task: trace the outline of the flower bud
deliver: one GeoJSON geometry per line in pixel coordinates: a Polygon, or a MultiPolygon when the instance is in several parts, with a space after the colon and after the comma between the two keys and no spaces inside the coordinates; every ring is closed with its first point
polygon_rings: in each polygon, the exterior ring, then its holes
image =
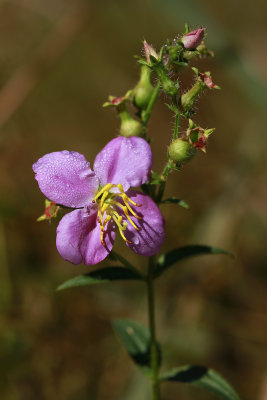
{"type": "Polygon", "coordinates": [[[119,111],[119,115],[121,120],[120,133],[120,135],[127,137],[136,136],[143,136],[143,129],[141,123],[133,118],[132,117],[126,109],[119,111]]]}
{"type": "Polygon", "coordinates": [[[176,139],[169,145],[168,150],[169,158],[176,163],[185,163],[191,160],[194,156],[196,152],[195,148],[192,148],[192,147],[188,142],[181,139],[176,139]]]}
{"type": "Polygon", "coordinates": [[[134,119],[129,113],[127,109],[127,105],[126,104],[130,97],[132,93],[131,89],[124,96],[120,97],[109,96],[109,101],[104,103],[102,107],[114,107],[118,113],[121,121],[120,132],[121,135],[126,137],[135,136],[143,136],[143,128],[140,122],[134,119]]]}
{"type": "Polygon", "coordinates": [[[205,83],[202,82],[198,80],[192,87],[191,89],[190,89],[185,93],[181,96],[181,105],[184,111],[189,112],[187,111],[191,111],[194,106],[195,102],[197,98],[200,94],[206,87],[205,83]]]}
{"type": "Polygon", "coordinates": [[[159,59],[159,55],[156,53],[155,49],[144,40],[143,44],[144,50],[148,65],[151,65],[150,55],[151,56],[157,60],[159,59]]]}
{"type": "Polygon", "coordinates": [[[188,33],[182,37],[181,41],[186,49],[189,50],[193,50],[197,48],[201,43],[204,37],[205,30],[202,28],[195,30],[188,33]]]}
{"type": "Polygon", "coordinates": [[[146,109],[154,89],[153,85],[151,83],[151,76],[152,70],[148,67],[142,64],[141,68],[141,72],[140,79],[133,91],[133,99],[134,105],[140,109],[146,109]]]}

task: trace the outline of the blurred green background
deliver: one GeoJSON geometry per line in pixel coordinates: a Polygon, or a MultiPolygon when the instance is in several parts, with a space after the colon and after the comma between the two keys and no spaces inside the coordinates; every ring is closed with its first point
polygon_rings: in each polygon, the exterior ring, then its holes
{"type": "MultiPolygon", "coordinates": [[[[210,140],[207,155],[200,154],[179,173],[172,175],[167,186],[167,195],[174,195],[188,202],[192,208],[186,210],[174,205],[163,205],[162,211],[167,221],[167,238],[162,251],[190,243],[208,244],[227,249],[237,255],[234,261],[222,256],[204,257],[185,262],[169,270],[157,284],[157,322],[166,368],[187,364],[203,364],[214,368],[227,378],[246,399],[267,400],[267,359],[266,170],[266,105],[267,55],[266,2],[259,0],[245,3],[240,1],[185,0],[86,1],[78,0],[0,0],[0,180],[1,184],[0,205],[0,398],[4,400],[132,400],[149,398],[149,386],[138,370],[134,367],[112,331],[110,321],[115,318],[133,318],[146,324],[146,301],[144,288],[134,283],[121,283],[56,292],[56,287],[63,281],[91,269],[84,266],[75,267],[61,259],[55,247],[56,223],[36,223],[36,218],[43,212],[44,200],[34,179],[31,164],[46,153],[64,149],[80,151],[92,162],[104,144],[118,133],[119,122],[113,110],[101,108],[109,94],[120,96],[136,84],[138,77],[138,66],[132,55],[140,53],[143,38],[159,48],[167,38],[172,38],[183,31],[185,21],[193,28],[203,25],[208,31],[207,45],[216,52],[216,58],[202,60],[194,63],[201,70],[211,70],[215,82],[224,90],[209,93],[198,101],[197,122],[204,127],[216,128],[216,133],[210,140]]],[[[155,158],[155,171],[162,168],[173,125],[170,111],[164,107],[164,95],[156,107],[149,126],[155,158]]],[[[163,384],[163,400],[216,399],[204,391],[177,384],[163,384]]],[[[133,254],[118,240],[115,249],[142,268],[147,260],[133,254]]],[[[189,69],[181,74],[184,90],[192,84],[192,74],[189,69]]]]}

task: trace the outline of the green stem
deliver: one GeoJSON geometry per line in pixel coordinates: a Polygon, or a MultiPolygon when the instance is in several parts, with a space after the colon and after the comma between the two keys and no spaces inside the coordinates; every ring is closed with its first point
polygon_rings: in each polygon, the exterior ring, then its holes
{"type": "Polygon", "coordinates": [[[155,315],[155,310],[154,287],[154,280],[155,260],[155,256],[149,258],[149,262],[147,280],[148,305],[149,325],[151,342],[150,345],[150,359],[152,374],[152,386],[153,400],[160,400],[160,389],[158,373],[159,368],[159,364],[157,346],[156,338],[155,315]]]}
{"type": "Polygon", "coordinates": [[[141,116],[141,120],[144,127],[146,127],[151,115],[152,110],[158,97],[159,92],[160,88],[160,82],[158,82],[154,89],[147,107],[146,110],[143,111],[141,116]]]}
{"type": "Polygon", "coordinates": [[[174,140],[178,138],[179,129],[180,119],[180,114],[178,111],[175,115],[175,124],[173,138],[174,140]]]}
{"type": "Polygon", "coordinates": [[[164,168],[164,169],[161,176],[161,182],[159,183],[157,196],[156,197],[156,202],[159,203],[161,202],[165,190],[166,182],[168,176],[172,170],[173,168],[171,161],[168,161],[164,168]]]}

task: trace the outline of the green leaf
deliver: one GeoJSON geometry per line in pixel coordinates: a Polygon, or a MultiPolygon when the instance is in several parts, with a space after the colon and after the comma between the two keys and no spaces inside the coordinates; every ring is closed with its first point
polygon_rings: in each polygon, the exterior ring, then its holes
{"type": "Polygon", "coordinates": [[[113,267],[109,267],[93,271],[84,275],[77,276],[67,281],[62,283],[56,290],[61,290],[73,287],[92,285],[114,281],[123,280],[141,280],[142,276],[136,271],[120,267],[115,266],[113,267]]]}
{"type": "Polygon", "coordinates": [[[160,256],[157,262],[156,269],[156,277],[161,275],[165,270],[174,264],[188,258],[201,255],[216,254],[224,254],[233,257],[233,255],[227,251],[222,249],[216,248],[211,246],[201,245],[190,245],[174,249],[160,256]]]}
{"type": "MultiPolygon", "coordinates": [[[[150,333],[148,329],[142,325],[132,320],[124,319],[120,319],[113,322],[113,326],[115,331],[118,335],[128,353],[135,363],[147,373],[150,373],[150,333]]],[[[158,359],[160,365],[161,359],[161,353],[158,345],[158,359]]]]}
{"type": "Polygon", "coordinates": [[[144,60],[143,59],[139,59],[138,62],[139,63],[142,65],[144,65],[150,67],[148,63],[144,60]]]}
{"type": "Polygon", "coordinates": [[[206,389],[216,394],[220,397],[225,400],[240,400],[240,398],[230,384],[222,377],[218,373],[213,370],[203,366],[185,366],[176,369],[167,373],[163,375],[160,379],[164,381],[170,381],[177,382],[186,383],[206,389]]]}
{"type": "Polygon", "coordinates": [[[152,170],[151,173],[153,179],[160,179],[160,175],[156,173],[156,172],[152,170]]]}
{"type": "Polygon", "coordinates": [[[178,114],[179,112],[179,110],[177,106],[171,104],[165,103],[165,104],[174,114],[178,114]]]}
{"type": "Polygon", "coordinates": [[[174,198],[176,197],[173,197],[165,199],[160,202],[162,204],[177,204],[183,207],[188,209],[189,208],[190,208],[188,204],[182,200],[180,199],[174,198]]]}

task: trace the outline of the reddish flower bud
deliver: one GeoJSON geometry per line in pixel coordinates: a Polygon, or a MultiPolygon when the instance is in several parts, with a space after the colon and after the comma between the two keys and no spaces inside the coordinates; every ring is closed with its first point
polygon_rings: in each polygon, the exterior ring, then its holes
{"type": "Polygon", "coordinates": [[[146,42],[146,40],[144,40],[143,44],[144,50],[148,65],[151,65],[150,55],[151,56],[158,60],[159,58],[159,56],[153,47],[146,42]]]}
{"type": "Polygon", "coordinates": [[[195,30],[183,36],[181,40],[186,50],[193,50],[197,48],[201,43],[204,37],[205,30],[202,28],[195,30]]]}

